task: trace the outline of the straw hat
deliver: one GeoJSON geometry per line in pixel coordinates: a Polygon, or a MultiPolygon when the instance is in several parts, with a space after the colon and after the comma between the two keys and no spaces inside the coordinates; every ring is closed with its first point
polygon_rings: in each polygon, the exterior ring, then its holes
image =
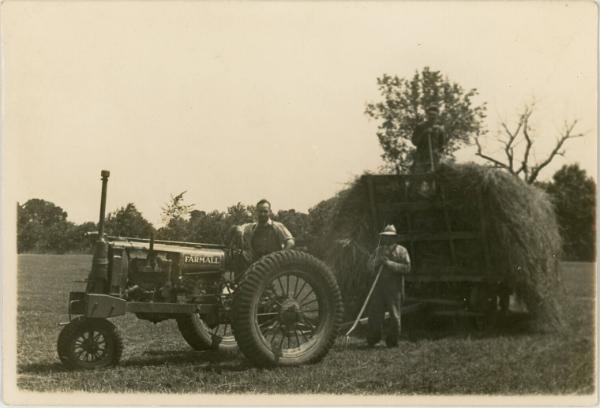
{"type": "Polygon", "coordinates": [[[384,236],[396,236],[397,234],[397,232],[395,226],[390,224],[390,225],[385,226],[383,230],[379,234],[379,235],[384,236]]]}

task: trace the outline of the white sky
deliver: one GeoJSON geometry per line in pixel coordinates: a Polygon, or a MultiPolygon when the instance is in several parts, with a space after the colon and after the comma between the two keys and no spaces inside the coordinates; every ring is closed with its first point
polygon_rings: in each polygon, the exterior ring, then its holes
{"type": "MultiPolygon", "coordinates": [[[[593,2],[265,2],[29,2],[6,1],[2,3],[3,115],[3,158],[14,165],[2,178],[12,180],[18,202],[41,197],[64,208],[73,222],[97,221],[101,169],[110,169],[108,211],[132,202],[158,227],[161,207],[172,194],[187,190],[186,201],[203,210],[223,209],[237,202],[252,203],[265,196],[271,200],[275,210],[293,208],[304,211],[341,189],[352,177],[382,165],[375,124],[364,115],[365,104],[378,98],[375,79],[385,73],[406,77],[427,65],[467,88],[478,87],[481,101],[488,101],[490,136],[503,118],[514,124],[518,110],[535,97],[538,106],[533,118],[541,154],[547,151],[565,120],[578,119],[586,137],[569,142],[566,157],[560,158],[541,176],[544,180],[565,163],[579,162],[590,174],[596,175],[597,127],[597,8],[593,2]]],[[[472,149],[458,155],[461,160],[474,160],[472,149]]]]}

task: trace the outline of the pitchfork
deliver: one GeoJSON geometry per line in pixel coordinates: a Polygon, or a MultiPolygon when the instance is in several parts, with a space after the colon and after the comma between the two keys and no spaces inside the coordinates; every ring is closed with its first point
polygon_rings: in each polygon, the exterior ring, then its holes
{"type": "Polygon", "coordinates": [[[350,329],[346,333],[344,339],[344,343],[347,345],[349,341],[349,335],[354,331],[358,324],[367,306],[371,296],[383,270],[383,265],[381,265],[378,270],[378,272],[371,287],[365,300],[361,308],[359,313],[350,329]]]}

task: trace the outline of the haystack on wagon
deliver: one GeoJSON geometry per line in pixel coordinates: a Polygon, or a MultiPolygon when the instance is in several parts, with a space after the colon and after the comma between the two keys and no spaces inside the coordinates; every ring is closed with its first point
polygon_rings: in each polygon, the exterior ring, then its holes
{"type": "Polygon", "coordinates": [[[394,224],[398,231],[398,241],[407,248],[411,256],[412,272],[405,280],[409,290],[405,294],[405,313],[427,307],[435,315],[461,315],[493,320],[498,311],[506,312],[508,305],[508,297],[511,291],[504,276],[498,276],[492,272],[483,202],[480,191],[475,193],[473,205],[468,208],[447,195],[443,184],[431,174],[397,176],[389,175],[366,175],[362,181],[366,186],[372,225],[394,224]]]}
{"type": "Polygon", "coordinates": [[[561,242],[551,204],[542,191],[505,172],[473,164],[442,166],[434,173],[399,175],[363,175],[349,188],[338,195],[329,212],[328,226],[320,245],[329,248],[325,257],[337,273],[349,318],[356,312],[369,287],[368,274],[364,273],[367,258],[376,245],[377,232],[386,224],[396,225],[400,243],[408,249],[412,263],[412,273],[406,277],[403,313],[424,309],[435,315],[471,316],[479,324],[493,324],[498,314],[507,312],[510,293],[515,293],[526,305],[534,320],[546,327],[561,328],[560,303],[562,288],[558,270],[561,242]]]}

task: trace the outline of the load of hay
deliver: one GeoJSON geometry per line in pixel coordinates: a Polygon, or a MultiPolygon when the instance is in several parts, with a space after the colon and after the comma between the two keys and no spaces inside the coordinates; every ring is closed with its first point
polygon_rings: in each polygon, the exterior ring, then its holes
{"type": "MultiPolygon", "coordinates": [[[[526,305],[537,327],[557,329],[562,328],[560,301],[563,292],[558,269],[561,247],[561,242],[552,205],[543,191],[527,184],[507,172],[474,164],[442,165],[437,172],[437,179],[444,191],[444,198],[449,210],[446,218],[424,212],[412,219],[411,230],[442,230],[450,225],[451,230],[473,230],[484,222],[488,244],[488,263],[484,263],[481,248],[475,246],[476,241],[456,242],[455,256],[460,264],[471,270],[489,268],[488,273],[507,283],[526,305]]],[[[326,261],[335,271],[344,299],[347,319],[353,318],[360,308],[370,285],[365,263],[377,244],[377,234],[382,225],[374,225],[364,175],[332,198],[321,203],[310,212],[320,217],[321,231],[314,240],[311,250],[326,261]]],[[[409,249],[414,260],[431,269],[448,262],[447,243],[424,242],[409,249]]],[[[401,198],[397,201],[405,201],[408,197],[398,197],[407,191],[394,183],[392,176],[389,182],[378,191],[377,202],[401,198]]],[[[393,223],[400,231],[406,228],[404,214],[391,214],[383,223],[393,223]]],[[[439,200],[438,194],[424,199],[439,200]]]]}

